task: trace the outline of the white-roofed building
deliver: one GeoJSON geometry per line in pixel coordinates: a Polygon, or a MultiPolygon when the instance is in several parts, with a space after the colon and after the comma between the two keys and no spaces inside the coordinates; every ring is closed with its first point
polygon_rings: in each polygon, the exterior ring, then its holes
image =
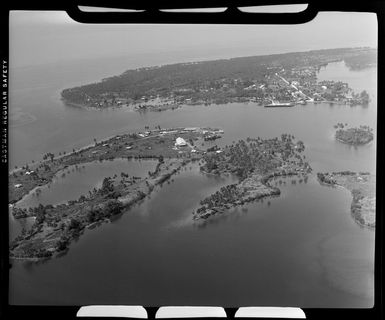
{"type": "Polygon", "coordinates": [[[183,138],[179,137],[177,138],[176,139],[175,146],[179,147],[182,146],[186,146],[187,144],[185,140],[183,138]]]}

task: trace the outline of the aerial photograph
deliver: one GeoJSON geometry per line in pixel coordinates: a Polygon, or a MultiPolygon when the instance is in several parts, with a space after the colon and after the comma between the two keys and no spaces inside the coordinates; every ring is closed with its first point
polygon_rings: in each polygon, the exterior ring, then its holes
{"type": "Polygon", "coordinates": [[[13,305],[74,305],[113,304],[153,306],[172,305],[237,307],[242,306],[272,306],[318,308],[372,308],[374,304],[374,259],[376,214],[377,74],[377,19],[374,13],[342,12],[321,12],[310,22],[295,25],[205,24],[89,24],[75,22],[63,11],[10,11],[9,92],[9,303],[13,305]]]}

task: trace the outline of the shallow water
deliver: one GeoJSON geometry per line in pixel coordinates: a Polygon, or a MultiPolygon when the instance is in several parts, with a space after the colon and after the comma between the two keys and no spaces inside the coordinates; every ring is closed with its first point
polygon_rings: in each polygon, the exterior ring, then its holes
{"type": "MultiPolygon", "coordinates": [[[[157,188],[151,196],[111,223],[86,232],[64,257],[37,264],[17,261],[10,271],[10,303],[15,304],[92,304],[111,303],[155,305],[167,304],[236,306],[243,305],[270,305],[312,307],[369,307],[373,305],[374,232],[358,226],[350,215],[351,194],[347,190],[331,188],[319,185],[313,174],[306,183],[291,184],[290,178],[281,186],[282,196],[234,210],[203,223],[192,223],[191,213],[202,198],[226,184],[234,183],[234,177],[220,178],[201,174],[195,165],[189,165],[161,188],[157,188]]],[[[310,104],[288,108],[267,109],[253,104],[232,104],[217,106],[193,106],[167,112],[138,114],[123,109],[103,112],[88,111],[65,106],[60,102],[53,86],[59,83],[52,71],[51,86],[27,90],[18,94],[19,107],[23,110],[28,109],[38,119],[34,122],[11,128],[11,162],[18,164],[41,157],[44,152],[69,150],[116,133],[139,130],[146,126],[210,126],[224,128],[223,138],[215,142],[222,145],[250,136],[273,137],[289,132],[306,144],[306,159],[316,172],[346,170],[375,172],[376,140],[368,145],[356,148],[335,141],[333,124],[340,122],[356,125],[370,125],[376,131],[376,114],[375,69],[351,73],[342,63],[334,63],[321,70],[320,78],[337,79],[354,84],[355,90],[368,90],[373,100],[368,107],[321,104],[310,104]]],[[[71,181],[61,190],[71,190],[70,185],[80,185],[80,175],[70,173],[71,181]]],[[[47,192],[47,201],[63,201],[69,194],[60,199],[55,193],[47,192]]]]}
{"type": "Polygon", "coordinates": [[[50,204],[54,205],[67,202],[70,200],[76,200],[82,195],[87,195],[93,188],[97,189],[101,187],[104,178],[116,175],[120,176],[123,171],[131,176],[146,177],[149,171],[153,171],[156,167],[157,161],[153,160],[141,160],[115,159],[101,162],[97,161],[79,165],[76,169],[75,165],[67,167],[67,168],[58,172],[54,177],[51,183],[43,187],[40,187],[41,193],[32,192],[25,196],[22,200],[17,203],[17,207],[25,208],[38,206],[40,203],[44,205],[50,204]]]}

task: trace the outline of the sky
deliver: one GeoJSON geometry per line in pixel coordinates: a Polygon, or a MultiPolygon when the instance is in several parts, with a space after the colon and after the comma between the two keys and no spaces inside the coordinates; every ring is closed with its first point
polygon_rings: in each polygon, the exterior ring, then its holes
{"type": "Polygon", "coordinates": [[[190,25],[185,24],[175,25],[152,25],[144,24],[126,25],[122,24],[112,25],[81,24],[74,21],[63,11],[10,11],[10,67],[20,67],[85,59],[94,59],[127,55],[132,57],[146,55],[169,54],[179,62],[185,57],[190,59],[199,60],[289,52],[331,48],[368,46],[377,48],[377,19],[375,13],[321,12],[309,23],[294,25],[190,25]]]}

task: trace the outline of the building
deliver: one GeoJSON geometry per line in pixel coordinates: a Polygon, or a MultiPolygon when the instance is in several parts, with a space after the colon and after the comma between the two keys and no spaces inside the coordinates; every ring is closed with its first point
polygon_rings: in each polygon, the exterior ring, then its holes
{"type": "Polygon", "coordinates": [[[176,139],[175,146],[179,147],[184,146],[188,145],[187,144],[185,140],[183,138],[179,137],[177,138],[176,139]]]}

